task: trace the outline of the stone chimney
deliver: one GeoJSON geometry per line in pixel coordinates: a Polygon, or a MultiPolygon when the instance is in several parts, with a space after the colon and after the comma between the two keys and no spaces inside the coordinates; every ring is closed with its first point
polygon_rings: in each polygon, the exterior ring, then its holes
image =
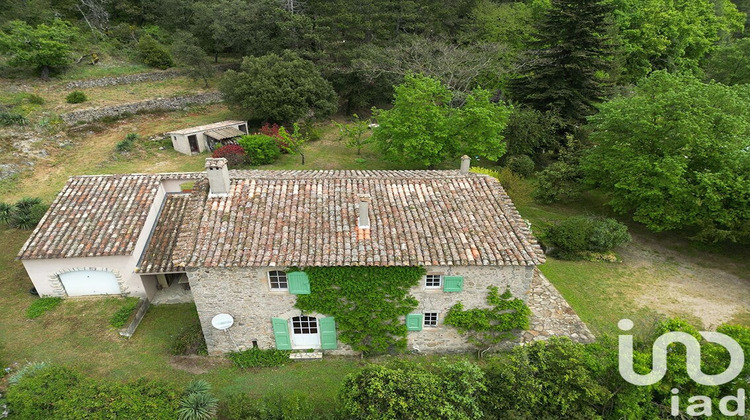
{"type": "Polygon", "coordinates": [[[227,195],[229,193],[230,183],[227,164],[227,160],[224,158],[207,158],[205,163],[210,189],[210,195],[217,196],[227,195]]]}
{"type": "Polygon", "coordinates": [[[360,194],[359,197],[358,227],[362,229],[370,229],[369,207],[371,199],[370,194],[360,194]]]}
{"type": "Polygon", "coordinates": [[[463,155],[461,158],[460,173],[463,174],[468,174],[469,172],[471,162],[471,158],[467,155],[463,155]]]}

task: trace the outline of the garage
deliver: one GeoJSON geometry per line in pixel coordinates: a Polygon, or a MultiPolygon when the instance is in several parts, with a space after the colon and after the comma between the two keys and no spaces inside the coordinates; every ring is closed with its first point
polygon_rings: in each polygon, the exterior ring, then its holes
{"type": "Polygon", "coordinates": [[[83,270],[65,273],[59,275],[60,280],[65,289],[68,296],[108,295],[116,294],[120,294],[121,291],[115,275],[111,272],[107,271],[83,270]]]}

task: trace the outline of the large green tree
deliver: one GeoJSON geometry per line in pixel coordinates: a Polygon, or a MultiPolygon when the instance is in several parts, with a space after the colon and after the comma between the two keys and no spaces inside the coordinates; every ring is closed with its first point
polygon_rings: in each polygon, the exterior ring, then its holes
{"type": "Polygon", "coordinates": [[[726,240],[737,242],[750,241],[750,90],[747,85],[729,87],[715,83],[706,84],[691,76],[680,76],[658,71],[640,83],[632,96],[617,98],[601,106],[600,113],[591,118],[592,131],[590,138],[596,145],[584,160],[584,167],[588,177],[610,195],[612,208],[621,213],[632,213],[633,219],[655,231],[693,229],[698,239],[715,241],[726,240]]]}
{"type": "Polygon", "coordinates": [[[280,56],[272,53],[261,57],[245,57],[239,72],[231,70],[226,72],[219,85],[225,101],[229,106],[242,112],[245,117],[255,121],[292,122],[311,114],[316,117],[326,117],[336,110],[336,95],[329,82],[323,78],[313,62],[300,58],[295,52],[287,51],[280,56]]]}
{"type": "Polygon", "coordinates": [[[511,92],[514,99],[541,112],[551,111],[560,115],[569,128],[584,123],[586,116],[594,113],[596,105],[605,95],[613,48],[609,37],[611,8],[603,0],[552,0],[551,5],[535,28],[533,47],[526,56],[522,69],[524,75],[511,83],[511,92]]]}
{"type": "Polygon", "coordinates": [[[616,24],[619,30],[624,57],[623,76],[626,81],[635,81],[655,70],[662,69],[671,71],[686,70],[695,71],[704,56],[713,49],[716,42],[722,37],[742,29],[745,18],[729,0],[614,0],[616,24]]]}
{"type": "Polygon", "coordinates": [[[373,139],[388,160],[432,167],[450,158],[456,158],[464,154],[495,160],[504,154],[506,149],[502,134],[510,112],[510,108],[501,103],[492,102],[490,92],[482,89],[476,89],[469,94],[461,107],[451,107],[453,96],[446,86],[438,80],[420,75],[407,75],[403,84],[395,88],[394,107],[389,110],[376,109],[374,114],[379,126],[374,132],[373,139]]]}
{"type": "Polygon", "coordinates": [[[7,24],[5,30],[0,33],[0,53],[9,57],[9,64],[16,66],[28,66],[40,71],[43,78],[47,78],[51,70],[62,67],[70,63],[72,50],[71,43],[76,38],[77,30],[65,21],[57,19],[48,24],[41,24],[33,27],[22,21],[12,21],[7,24]]]}

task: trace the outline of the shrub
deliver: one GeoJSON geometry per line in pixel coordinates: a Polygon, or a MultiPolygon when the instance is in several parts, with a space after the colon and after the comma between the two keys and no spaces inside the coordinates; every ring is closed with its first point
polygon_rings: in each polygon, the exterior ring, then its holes
{"type": "Polygon", "coordinates": [[[58,297],[45,297],[36,299],[27,309],[26,314],[27,318],[32,319],[39,317],[48,311],[53,309],[59,305],[62,301],[62,298],[58,297]]]}
{"type": "Polygon", "coordinates": [[[82,103],[88,100],[88,99],[84,92],[76,90],[69,93],[66,97],[66,102],[70,103],[71,104],[75,104],[82,103]]]}
{"type": "Polygon", "coordinates": [[[222,146],[214,150],[212,156],[214,158],[223,158],[227,159],[227,164],[231,167],[235,167],[240,165],[245,162],[246,156],[245,150],[242,146],[229,144],[222,146]]]}
{"type": "Polygon", "coordinates": [[[169,348],[170,353],[174,355],[183,355],[194,354],[207,355],[207,347],[200,323],[197,322],[193,324],[185,327],[173,338],[169,348]]]}
{"type": "Polygon", "coordinates": [[[9,222],[11,218],[14,207],[13,205],[6,203],[0,202],[0,223],[9,223],[9,222]]]}
{"type": "Polygon", "coordinates": [[[174,66],[174,62],[168,50],[161,44],[148,34],[140,38],[136,48],[141,59],[147,66],[164,69],[174,66]]]}
{"type": "Polygon", "coordinates": [[[22,379],[26,376],[32,374],[36,371],[48,366],[48,362],[29,362],[19,369],[8,378],[8,385],[15,385],[22,379]]]}
{"type": "Polygon", "coordinates": [[[18,229],[29,230],[35,228],[46,212],[48,207],[41,203],[41,199],[37,198],[22,198],[11,207],[7,222],[8,222],[9,226],[18,229]]]}
{"type": "Polygon", "coordinates": [[[626,226],[611,218],[606,218],[582,216],[577,216],[569,218],[550,227],[546,233],[545,240],[552,248],[548,251],[551,255],[566,259],[574,259],[579,258],[582,252],[606,252],[631,240],[626,226]]]}
{"type": "Polygon", "coordinates": [[[117,152],[122,153],[131,151],[133,149],[135,142],[138,138],[138,134],[134,133],[128,133],[124,139],[116,144],[115,149],[117,152]]]}
{"type": "Polygon", "coordinates": [[[52,365],[37,366],[29,368],[8,390],[6,395],[9,407],[15,418],[24,419],[40,419],[55,418],[54,414],[55,406],[70,395],[72,391],[76,389],[81,381],[80,375],[68,369],[52,365]]]}
{"type": "Polygon", "coordinates": [[[533,161],[529,156],[525,155],[513,155],[508,158],[507,162],[507,166],[510,170],[519,175],[523,177],[528,177],[533,174],[535,169],[535,165],[533,161]]]}
{"type": "Polygon", "coordinates": [[[218,404],[218,400],[210,393],[211,387],[209,383],[203,380],[194,380],[188,384],[179,403],[179,407],[177,411],[179,420],[208,420],[214,418],[218,404]]]}
{"type": "Polygon", "coordinates": [[[281,392],[267,396],[262,399],[254,399],[245,394],[236,394],[229,397],[222,405],[219,411],[220,418],[235,419],[280,420],[315,420],[322,417],[313,413],[313,409],[306,394],[296,391],[291,392],[281,392]]]}
{"type": "Polygon", "coordinates": [[[238,142],[246,153],[246,158],[251,165],[261,165],[273,163],[277,160],[281,153],[275,138],[265,135],[257,134],[255,135],[247,135],[240,138],[238,142]]]}
{"type": "Polygon", "coordinates": [[[34,94],[29,94],[27,97],[28,102],[31,104],[37,105],[41,105],[45,103],[45,102],[44,98],[38,95],[34,94]]]}
{"type": "Polygon", "coordinates": [[[228,354],[228,358],[238,367],[242,368],[261,367],[267,367],[282,366],[288,362],[289,360],[290,351],[271,349],[250,348],[250,349],[238,352],[232,352],[228,354]]]}
{"type": "Polygon", "coordinates": [[[136,307],[138,303],[139,299],[135,298],[127,298],[125,304],[114,313],[110,319],[110,325],[115,328],[122,328],[128,320],[136,307]]]}
{"type": "Polygon", "coordinates": [[[26,118],[22,115],[17,113],[12,112],[3,110],[0,110],[0,125],[4,126],[17,125],[25,125],[27,122],[26,118]]]}
{"type": "Polygon", "coordinates": [[[280,127],[277,123],[271,124],[267,122],[262,125],[262,126],[258,134],[262,134],[271,137],[275,138],[278,146],[281,152],[282,153],[286,154],[288,145],[280,133],[280,127]]]}
{"type": "Polygon", "coordinates": [[[578,165],[560,161],[552,164],[538,174],[538,181],[537,188],[534,193],[534,198],[542,203],[549,204],[561,201],[571,201],[577,199],[580,195],[583,189],[582,184],[583,173],[578,165]]]}

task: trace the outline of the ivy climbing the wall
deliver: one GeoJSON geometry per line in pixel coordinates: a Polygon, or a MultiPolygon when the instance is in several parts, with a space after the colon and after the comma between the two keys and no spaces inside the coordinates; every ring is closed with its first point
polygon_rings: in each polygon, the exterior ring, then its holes
{"type": "Polygon", "coordinates": [[[500,296],[497,286],[488,286],[487,302],[492,308],[479,308],[464,310],[463,304],[459,302],[450,308],[444,319],[444,323],[455,327],[459,332],[468,336],[468,341],[478,347],[480,356],[491,347],[503,340],[513,338],[513,330],[524,330],[529,328],[530,310],[523,300],[513,297],[508,289],[500,296]]]}
{"type": "Polygon", "coordinates": [[[360,351],[366,354],[376,354],[394,350],[405,350],[407,328],[400,319],[417,307],[418,303],[414,297],[408,294],[410,288],[417,285],[426,271],[421,267],[308,267],[304,269],[309,278],[311,293],[297,296],[296,307],[304,311],[312,311],[335,317],[339,341],[348,344],[356,351],[360,351]]]}

